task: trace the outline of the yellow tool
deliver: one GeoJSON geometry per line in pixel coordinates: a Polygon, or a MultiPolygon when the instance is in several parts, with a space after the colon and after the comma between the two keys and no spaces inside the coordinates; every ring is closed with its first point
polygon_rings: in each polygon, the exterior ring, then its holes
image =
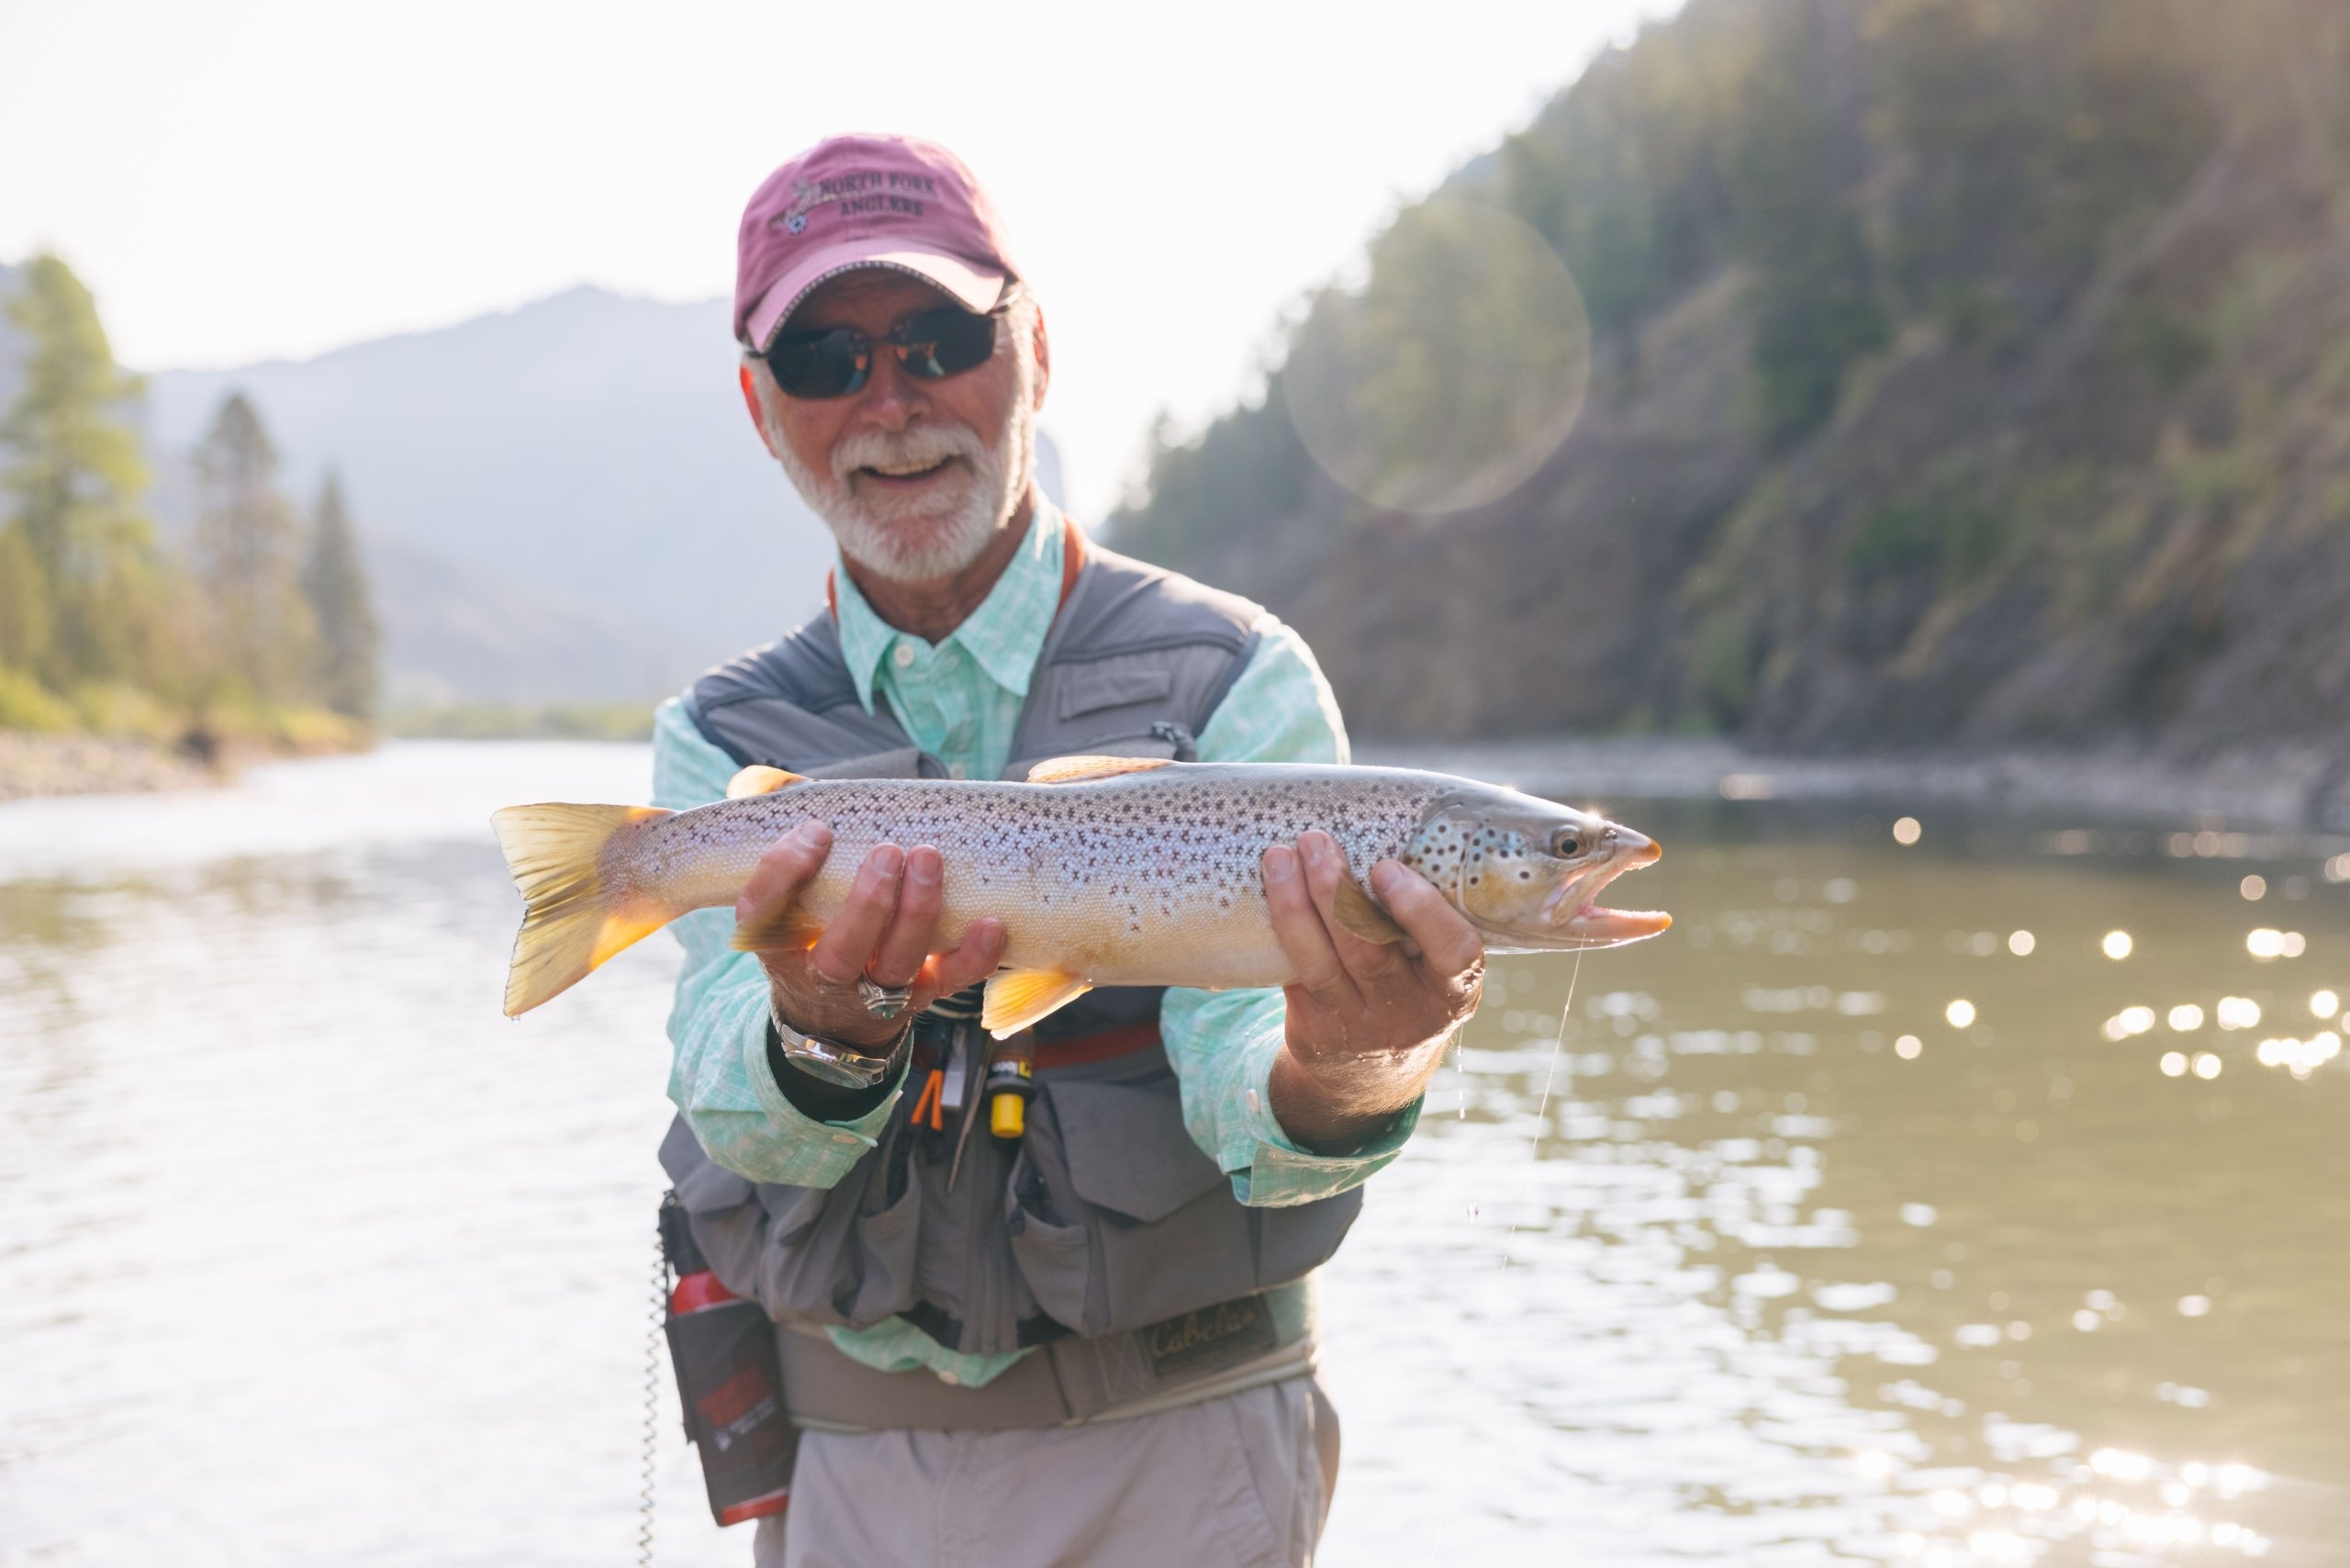
{"type": "Polygon", "coordinates": [[[1035,1094],[1034,1063],[1035,1035],[1025,1029],[1010,1039],[998,1043],[990,1058],[985,1084],[988,1098],[990,1126],[992,1136],[1002,1140],[1017,1140],[1024,1135],[1026,1105],[1035,1094]]]}

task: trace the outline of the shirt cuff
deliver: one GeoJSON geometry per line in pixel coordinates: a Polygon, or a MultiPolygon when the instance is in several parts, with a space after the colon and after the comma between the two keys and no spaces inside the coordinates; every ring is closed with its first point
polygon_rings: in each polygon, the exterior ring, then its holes
{"type": "Polygon", "coordinates": [[[1227,1147],[1225,1164],[1237,1199],[1245,1205],[1270,1207],[1302,1204],[1337,1195],[1356,1187],[1396,1158],[1415,1128],[1423,1102],[1417,1098],[1392,1116],[1385,1126],[1354,1149],[1342,1154],[1317,1154],[1301,1148],[1281,1126],[1272,1108],[1270,1082],[1270,1071],[1284,1044],[1285,1025],[1277,1023],[1249,1039],[1243,1048],[1245,1093],[1241,1139],[1227,1147]]]}
{"type": "Polygon", "coordinates": [[[745,1074],[761,1111],[772,1121],[778,1137],[801,1146],[834,1150],[853,1160],[875,1146],[901,1094],[905,1074],[912,1059],[910,1051],[888,1093],[869,1113],[849,1121],[829,1122],[815,1121],[793,1105],[775,1081],[768,1058],[767,1015],[763,1009],[757,1017],[759,1025],[742,1045],[745,1074]]]}

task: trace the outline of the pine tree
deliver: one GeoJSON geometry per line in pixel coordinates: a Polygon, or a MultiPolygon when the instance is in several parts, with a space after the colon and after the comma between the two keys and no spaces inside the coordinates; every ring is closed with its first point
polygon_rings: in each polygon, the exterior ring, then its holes
{"type": "Polygon", "coordinates": [[[200,497],[195,535],[196,569],[208,603],[212,644],[225,674],[253,699],[271,704],[308,697],[315,659],[316,624],[297,582],[298,524],[292,508],[274,485],[279,457],[254,408],[240,391],[228,396],[194,455],[200,497]]]}
{"type": "Polygon", "coordinates": [[[323,482],[316,506],[309,548],[301,573],[301,585],[319,632],[319,664],[316,686],[329,708],[363,722],[372,714],[376,696],[378,633],[356,534],[348,516],[338,477],[330,472],[323,482]]]}
{"type": "Polygon", "coordinates": [[[26,263],[20,291],[6,303],[9,318],[30,342],[22,393],[0,420],[0,442],[14,456],[0,481],[12,504],[0,528],[0,663],[25,668],[61,691],[85,680],[136,679],[154,577],[151,528],[136,504],[148,478],[137,435],[120,414],[143,393],[143,383],[118,369],[89,292],[61,258],[42,253],[26,263]]]}

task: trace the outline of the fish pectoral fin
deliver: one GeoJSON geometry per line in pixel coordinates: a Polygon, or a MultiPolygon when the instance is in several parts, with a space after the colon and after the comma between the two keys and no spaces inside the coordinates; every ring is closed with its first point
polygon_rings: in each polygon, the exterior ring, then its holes
{"type": "Polygon", "coordinates": [[[1036,764],[1028,771],[1027,782],[1045,784],[1064,784],[1105,778],[1172,766],[1171,759],[1094,755],[1055,757],[1036,764]]]}
{"type": "Polygon", "coordinates": [[[738,922],[731,939],[731,947],[740,951],[804,951],[813,946],[825,930],[827,924],[794,902],[749,922],[738,922]]]}
{"type": "Polygon", "coordinates": [[[603,856],[612,839],[638,824],[673,814],[660,808],[556,803],[508,807],[494,813],[493,825],[511,875],[527,905],[515,945],[504,1000],[505,1014],[516,1017],[568,988],[614,955],[666,924],[678,913],[616,890],[603,876],[603,856]]]}
{"type": "Polygon", "coordinates": [[[1337,922],[1341,928],[1365,941],[1382,946],[1405,940],[1406,933],[1350,878],[1341,878],[1333,907],[1337,922]]]}
{"type": "Polygon", "coordinates": [[[744,767],[735,774],[727,785],[726,795],[729,800],[744,799],[776,791],[806,781],[804,777],[776,767],[755,764],[744,767]]]}
{"type": "Polygon", "coordinates": [[[1061,970],[1004,969],[987,980],[981,1024],[994,1038],[1002,1039],[1029,1027],[1092,989],[1091,982],[1076,975],[1061,970]]]}

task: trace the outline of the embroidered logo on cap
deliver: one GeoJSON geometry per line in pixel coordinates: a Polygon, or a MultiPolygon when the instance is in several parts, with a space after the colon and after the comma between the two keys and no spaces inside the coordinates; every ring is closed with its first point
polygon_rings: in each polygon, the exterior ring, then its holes
{"type": "Polygon", "coordinates": [[[860,171],[813,180],[794,178],[794,201],[768,222],[796,236],[805,231],[811,213],[826,206],[837,207],[840,217],[893,216],[919,218],[924,215],[926,199],[935,199],[939,194],[933,176],[895,171],[860,171]]]}

